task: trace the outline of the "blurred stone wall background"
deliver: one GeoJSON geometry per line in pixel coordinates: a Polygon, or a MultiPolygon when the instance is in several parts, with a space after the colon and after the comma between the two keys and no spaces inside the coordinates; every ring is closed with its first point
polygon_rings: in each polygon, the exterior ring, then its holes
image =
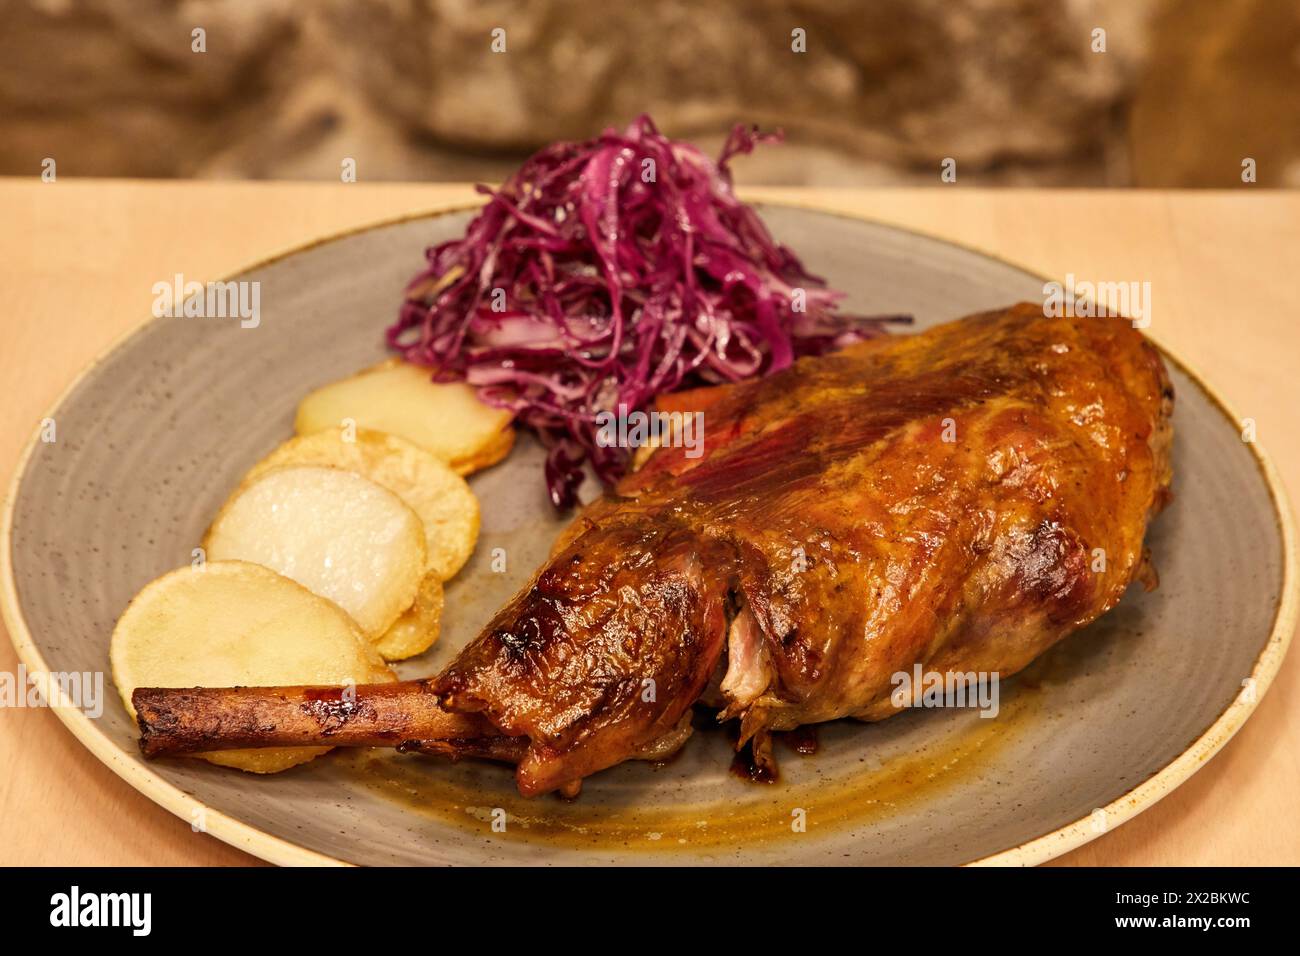
{"type": "Polygon", "coordinates": [[[667,132],[715,147],[736,120],[785,127],[789,141],[740,165],[745,182],[834,185],[937,183],[940,160],[953,156],[962,182],[1020,185],[1238,186],[1243,157],[1256,159],[1260,185],[1300,186],[1300,0],[664,0],[4,0],[0,0],[0,174],[36,175],[45,156],[56,158],[59,175],[336,179],[344,158],[354,158],[359,180],[498,180],[535,147],[556,138],[583,138],[647,110],[667,132]],[[792,29],[805,30],[807,53],[792,52],[792,29]],[[1092,51],[1094,28],[1106,29],[1106,53],[1092,51]],[[491,51],[493,29],[505,29],[505,53],[491,51]],[[195,28],[204,30],[206,52],[191,49],[195,28]]]}

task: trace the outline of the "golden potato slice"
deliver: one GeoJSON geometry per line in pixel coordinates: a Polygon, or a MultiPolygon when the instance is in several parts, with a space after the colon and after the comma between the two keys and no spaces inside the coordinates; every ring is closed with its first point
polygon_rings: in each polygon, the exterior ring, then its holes
{"type": "Polygon", "coordinates": [[[375,644],[375,648],[385,660],[392,661],[405,659],[422,653],[430,648],[438,640],[444,603],[444,593],[441,580],[436,574],[430,573],[424,579],[414,602],[375,644]]]}
{"type": "Polygon", "coordinates": [[[346,422],[396,435],[428,450],[462,475],[502,459],[514,442],[509,413],[483,403],[469,386],[461,383],[433,384],[428,370],[394,358],[346,379],[328,384],[308,394],[298,407],[294,430],[301,435],[340,427],[346,422]]]}
{"type": "Polygon", "coordinates": [[[252,773],[265,774],[276,773],[310,761],[316,757],[329,752],[330,747],[303,747],[299,748],[273,748],[225,750],[193,755],[213,764],[252,773]]]}
{"type": "Polygon", "coordinates": [[[472,553],[479,532],[480,514],[478,501],[464,480],[433,454],[402,438],[370,429],[357,429],[354,436],[337,427],[290,439],[253,466],[244,478],[245,486],[275,468],[296,465],[332,466],[356,473],[397,494],[423,521],[426,550],[426,570],[445,582],[457,573],[472,553]]]}
{"type": "MultiPolygon", "coordinates": [[[[135,718],[130,696],[137,687],[336,685],[386,682],[396,679],[357,625],[341,608],[265,567],[241,561],[211,561],[200,568],[187,567],[168,573],[142,588],[121,616],[110,640],[110,661],[113,678],[128,712],[135,718]]],[[[330,749],[315,747],[215,751],[197,756],[214,763],[260,773],[276,772],[307,761],[330,749]]]]}
{"type": "Polygon", "coordinates": [[[459,475],[467,475],[486,468],[504,459],[514,446],[516,432],[512,427],[507,427],[500,432],[497,437],[473,456],[452,462],[449,467],[459,475]]]}
{"type": "Polygon", "coordinates": [[[418,516],[396,494],[353,472],[314,466],[292,466],[269,471],[240,489],[225,503],[203,542],[208,560],[245,560],[264,565],[343,607],[372,639],[380,637],[413,602],[426,565],[424,529],[418,516]]]}

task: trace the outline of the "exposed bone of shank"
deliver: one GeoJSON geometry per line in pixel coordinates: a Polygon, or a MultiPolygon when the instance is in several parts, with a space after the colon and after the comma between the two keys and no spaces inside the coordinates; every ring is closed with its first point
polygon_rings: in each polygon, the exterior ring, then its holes
{"type": "MultiPolygon", "coordinates": [[[[131,695],[141,733],[140,747],[145,756],[152,757],[241,748],[314,746],[368,746],[395,747],[404,743],[463,740],[491,737],[506,741],[487,719],[475,714],[455,714],[443,709],[426,680],[348,687],[263,687],[174,689],[164,688],[139,688],[131,695]]],[[[496,746],[500,754],[522,752],[520,747],[496,746]]]]}

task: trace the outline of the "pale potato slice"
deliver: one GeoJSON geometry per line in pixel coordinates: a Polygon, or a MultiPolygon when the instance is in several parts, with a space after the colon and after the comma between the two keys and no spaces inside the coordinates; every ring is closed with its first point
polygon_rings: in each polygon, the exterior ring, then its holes
{"type": "Polygon", "coordinates": [[[385,660],[392,661],[405,659],[422,653],[430,648],[437,640],[440,634],[440,625],[444,602],[444,593],[441,581],[437,575],[431,573],[425,577],[414,602],[375,644],[375,648],[385,660]]]}
{"type": "Polygon", "coordinates": [[[394,358],[350,377],[324,386],[308,394],[299,404],[294,430],[301,435],[340,427],[349,420],[359,427],[383,431],[411,441],[447,463],[460,475],[499,461],[509,450],[513,442],[510,413],[482,403],[470,386],[461,383],[433,384],[428,370],[394,358]]]}
{"type": "Polygon", "coordinates": [[[470,556],[477,540],[480,521],[479,504],[466,482],[437,457],[405,439],[370,429],[356,429],[355,434],[334,428],[290,439],[253,466],[244,478],[245,486],[273,469],[293,465],[331,466],[354,472],[397,494],[422,520],[425,534],[426,570],[445,582],[456,574],[470,556]]]}
{"type": "MultiPolygon", "coordinates": [[[[130,695],[138,687],[338,685],[388,682],[396,679],[357,625],[341,608],[265,567],[241,561],[210,561],[199,568],[186,567],[157,578],[138,593],[117,622],[110,644],[111,673],[128,712],[135,717],[130,695]]],[[[260,773],[276,772],[312,759],[330,748],[311,747],[215,751],[197,756],[214,763],[260,773]]]]}
{"type": "Polygon", "coordinates": [[[419,518],[397,495],[360,475],[339,469],[310,466],[294,466],[272,470],[237,491],[222,508],[203,542],[208,560],[235,559],[255,562],[293,579],[316,594],[332,600],[350,614],[368,636],[378,639],[413,602],[425,569],[424,530],[419,518]]]}

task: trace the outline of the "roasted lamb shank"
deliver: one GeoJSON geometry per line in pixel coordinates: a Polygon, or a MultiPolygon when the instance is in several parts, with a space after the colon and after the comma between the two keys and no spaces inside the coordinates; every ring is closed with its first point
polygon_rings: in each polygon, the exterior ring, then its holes
{"type": "Polygon", "coordinates": [[[1060,639],[1113,607],[1133,580],[1156,583],[1142,543],[1149,519],[1169,502],[1172,389],[1160,356],[1126,319],[1045,317],[1039,306],[1025,304],[948,323],[920,334],[873,340],[757,380],[667,397],[673,408],[705,411],[704,454],[666,446],[576,518],[536,577],[441,674],[427,680],[356,688],[137,689],[134,696],[145,754],[152,756],[255,746],[374,745],[514,762],[520,793],[575,792],[583,777],[626,760],[667,754],[689,736],[691,708],[700,701],[719,707],[719,719],[740,721],[739,740],[767,760],[772,732],[845,717],[877,721],[897,712],[891,677],[920,663],[927,671],[1015,673],[1060,639]]]}

